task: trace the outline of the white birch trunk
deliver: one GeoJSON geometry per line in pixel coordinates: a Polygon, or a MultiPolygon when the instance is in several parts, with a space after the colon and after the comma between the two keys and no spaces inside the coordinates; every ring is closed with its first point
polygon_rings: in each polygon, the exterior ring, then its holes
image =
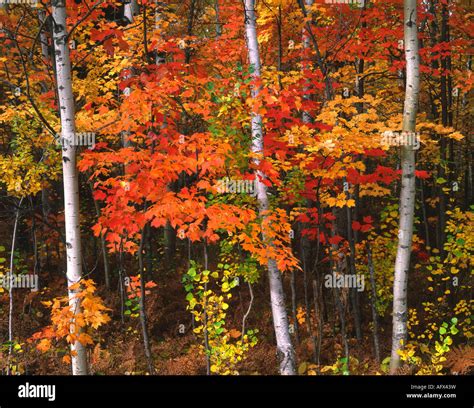
{"type": "MultiPolygon", "coordinates": [[[[81,280],[82,274],[82,264],[79,210],[79,192],[78,173],[76,165],[76,149],[74,145],[75,125],[75,113],[74,98],[72,90],[71,65],[67,41],[66,10],[64,0],[53,0],[52,14],[54,22],[53,37],[54,43],[56,70],[56,78],[60,112],[61,126],[62,155],[64,194],[66,240],[67,272],[69,304],[76,315],[81,312],[81,307],[79,299],[75,298],[76,292],[70,287],[81,280]]],[[[71,343],[72,361],[72,375],[84,375],[88,373],[86,349],[80,342],[71,343]]],[[[73,320],[71,326],[71,333],[75,330],[73,320]]]]}
{"type": "Polygon", "coordinates": [[[138,5],[136,0],[130,0],[130,2],[125,4],[124,9],[124,17],[128,19],[131,24],[134,20],[134,16],[138,13],[138,5]]]}
{"type": "MultiPolygon", "coordinates": [[[[401,158],[402,178],[399,208],[400,219],[399,224],[399,236],[395,266],[395,272],[393,294],[393,325],[390,371],[393,375],[400,365],[400,358],[398,351],[402,348],[401,341],[405,344],[407,339],[407,284],[412,242],[415,201],[415,152],[412,145],[401,146],[401,158]]],[[[408,132],[415,132],[416,119],[419,89],[419,53],[418,49],[416,0],[404,0],[404,37],[406,65],[406,87],[402,130],[408,132]]]]}
{"type": "MultiPolygon", "coordinates": [[[[296,375],[294,352],[290,336],[288,318],[285,305],[282,276],[279,270],[275,259],[268,260],[268,267],[271,301],[272,314],[277,344],[277,350],[280,367],[280,374],[285,375],[296,375]]],[[[244,0],[245,14],[245,26],[249,61],[253,71],[254,80],[260,78],[260,58],[256,27],[255,0],[244,0]]],[[[251,126],[252,130],[252,153],[263,154],[263,136],[262,119],[261,115],[252,112],[251,126]]],[[[259,180],[265,176],[261,171],[257,171],[256,177],[257,189],[257,198],[259,202],[260,212],[263,215],[269,208],[269,203],[266,186],[259,180]]],[[[252,97],[255,98],[259,95],[259,89],[255,86],[252,90],[252,97]]],[[[254,162],[257,166],[260,161],[257,157],[254,162]]],[[[268,238],[263,235],[265,241],[268,238]]]]}

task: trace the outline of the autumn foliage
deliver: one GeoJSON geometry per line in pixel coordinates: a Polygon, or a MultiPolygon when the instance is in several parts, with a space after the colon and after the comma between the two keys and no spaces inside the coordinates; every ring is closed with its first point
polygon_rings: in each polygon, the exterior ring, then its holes
{"type": "MultiPolygon", "coordinates": [[[[363,7],[317,1],[274,0],[256,1],[257,27],[262,73],[257,79],[248,60],[243,2],[230,0],[132,1],[137,6],[131,22],[123,14],[127,5],[117,1],[66,0],[76,133],[94,135],[94,145],[78,145],[78,159],[83,279],[68,288],[80,302],[80,310],[73,311],[66,293],[64,224],[59,110],[53,53],[51,5],[12,5],[0,8],[0,186],[1,190],[0,277],[10,272],[39,275],[39,292],[0,289],[0,370],[24,372],[30,358],[32,373],[67,372],[71,356],[67,346],[78,341],[92,353],[91,372],[103,374],[274,374],[278,372],[266,269],[274,261],[282,279],[291,338],[296,352],[298,374],[387,374],[390,349],[393,277],[399,234],[400,153],[406,73],[403,33],[403,0],[368,0],[363,7]],[[263,151],[252,151],[252,119],[257,114],[263,119],[263,151]],[[326,276],[333,274],[364,282],[363,289],[344,285],[328,288],[326,276]],[[265,184],[270,208],[262,208],[257,189],[265,184]],[[14,220],[18,213],[19,222],[11,254],[14,220]],[[7,337],[9,324],[13,329],[13,340],[7,337]]],[[[474,247],[472,124],[473,83],[472,58],[473,9],[460,1],[418,1],[421,88],[416,129],[416,204],[408,288],[408,338],[401,355],[407,374],[440,374],[472,372],[472,276],[474,247]],[[467,368],[458,362],[471,355],[467,368]]]]}

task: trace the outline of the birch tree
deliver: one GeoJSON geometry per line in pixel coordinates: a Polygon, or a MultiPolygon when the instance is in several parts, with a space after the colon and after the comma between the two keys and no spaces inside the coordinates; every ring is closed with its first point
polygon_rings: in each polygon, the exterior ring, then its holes
{"type": "MultiPolygon", "coordinates": [[[[280,373],[283,375],[296,375],[294,351],[290,336],[288,318],[285,305],[285,301],[282,278],[275,259],[268,260],[268,268],[272,313],[277,345],[277,350],[280,367],[280,373]]],[[[254,80],[259,80],[261,73],[260,59],[256,25],[255,0],[244,0],[245,14],[245,27],[247,44],[248,56],[251,68],[252,74],[254,80]]],[[[252,112],[251,121],[252,143],[251,149],[255,156],[253,160],[254,164],[258,167],[264,149],[263,140],[263,133],[262,116],[256,112],[252,112]]],[[[266,185],[261,180],[266,176],[262,171],[256,170],[256,181],[257,196],[260,214],[264,218],[266,213],[269,209],[269,202],[266,185]]],[[[257,98],[259,94],[259,90],[258,86],[254,86],[252,90],[252,98],[257,98]]],[[[263,239],[267,242],[267,238],[263,232],[263,239]]]]}
{"type": "MultiPolygon", "coordinates": [[[[78,171],[76,166],[75,125],[75,110],[71,74],[71,65],[68,45],[65,0],[52,0],[52,13],[54,28],[53,33],[55,62],[56,70],[55,74],[59,101],[61,130],[63,178],[64,193],[67,273],[69,304],[75,316],[81,312],[80,300],[76,296],[76,290],[70,287],[80,281],[82,276],[82,261],[79,210],[79,194],[78,171]]],[[[71,344],[72,364],[72,375],[84,375],[88,373],[86,349],[78,340],[71,344]]],[[[71,332],[74,332],[74,319],[71,323],[71,332]]]]}
{"type": "MultiPolygon", "coordinates": [[[[401,160],[402,178],[399,208],[399,235],[395,265],[395,271],[393,293],[393,324],[390,372],[394,374],[400,365],[400,356],[398,352],[403,346],[407,338],[407,287],[412,241],[415,203],[415,151],[410,142],[401,147],[401,160]]],[[[406,83],[402,130],[414,136],[415,131],[419,89],[419,53],[417,31],[417,0],[404,0],[404,39],[406,66],[406,83]]]]}
{"type": "Polygon", "coordinates": [[[133,23],[134,21],[134,17],[138,12],[139,7],[136,0],[131,0],[127,3],[125,3],[124,10],[124,17],[128,19],[129,23],[133,23]]]}

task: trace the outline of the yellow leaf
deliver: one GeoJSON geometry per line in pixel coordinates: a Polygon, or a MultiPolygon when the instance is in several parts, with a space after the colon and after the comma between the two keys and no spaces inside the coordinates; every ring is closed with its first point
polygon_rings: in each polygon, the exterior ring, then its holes
{"type": "Polygon", "coordinates": [[[47,352],[51,347],[51,341],[48,339],[42,339],[38,344],[36,347],[39,351],[43,352],[47,352]]]}

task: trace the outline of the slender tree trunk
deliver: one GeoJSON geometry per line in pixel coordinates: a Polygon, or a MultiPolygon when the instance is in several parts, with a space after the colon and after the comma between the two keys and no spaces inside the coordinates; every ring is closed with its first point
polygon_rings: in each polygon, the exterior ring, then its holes
{"type": "MultiPolygon", "coordinates": [[[[206,374],[211,375],[210,366],[211,368],[210,353],[209,337],[208,324],[207,301],[208,282],[204,283],[204,297],[203,314],[203,318],[204,330],[203,328],[204,340],[205,353],[206,363],[206,374]]],[[[207,243],[205,238],[203,246],[204,264],[204,270],[208,270],[208,260],[207,243]]]]}
{"type": "MultiPolygon", "coordinates": [[[[359,184],[354,189],[355,207],[353,211],[348,207],[346,208],[347,220],[347,231],[350,248],[350,264],[351,274],[356,275],[356,263],[355,259],[356,255],[356,245],[358,241],[358,231],[353,231],[352,226],[352,221],[358,221],[359,191],[359,184]]],[[[362,339],[362,320],[360,306],[360,300],[359,293],[356,288],[351,288],[351,297],[355,328],[357,340],[360,342],[362,339]]],[[[356,58],[355,64],[356,66],[356,74],[355,89],[356,95],[360,98],[364,98],[365,86],[365,82],[363,76],[365,64],[365,60],[362,58],[356,58]]],[[[358,114],[364,113],[364,104],[361,102],[356,103],[356,107],[358,114]]],[[[366,0],[362,6],[361,15],[363,15],[370,0],[366,0]]],[[[366,20],[362,24],[362,29],[366,29],[367,25],[366,20]]],[[[355,156],[354,160],[361,160],[360,154],[355,156]]],[[[351,195],[347,190],[346,194],[349,199],[351,195]]],[[[345,178],[343,182],[347,182],[345,178]]]]}
{"type": "MultiPolygon", "coordinates": [[[[451,62],[450,57],[442,56],[440,63],[441,67],[440,90],[441,115],[443,127],[452,126],[452,79],[450,74],[451,68],[451,62]]],[[[447,187],[444,184],[439,186],[439,220],[438,224],[439,232],[439,247],[441,259],[445,259],[445,253],[444,244],[446,240],[446,224],[447,220],[446,213],[448,210],[449,199],[448,194],[443,190],[447,187]]],[[[447,180],[447,185],[451,186],[452,172],[452,154],[448,153],[449,148],[448,141],[443,135],[440,135],[440,150],[441,162],[439,166],[439,177],[447,180]]],[[[439,43],[449,43],[450,39],[449,30],[449,12],[446,4],[441,4],[441,29],[439,43]]]]}
{"type": "MultiPolygon", "coordinates": [[[[308,31],[306,25],[303,29],[302,37],[303,53],[303,60],[304,58],[303,68],[308,69],[310,64],[309,63],[310,59],[308,55],[307,55],[310,49],[311,45],[310,33],[308,31]]],[[[311,12],[311,8],[314,2],[313,0],[305,0],[305,9],[307,13],[307,18],[311,18],[312,13],[311,12]]],[[[312,118],[309,112],[305,110],[302,114],[303,123],[307,124],[312,122],[312,118]]],[[[312,95],[308,94],[309,87],[309,83],[306,83],[303,89],[304,94],[302,99],[310,100],[312,95]]]]}
{"type": "Polygon", "coordinates": [[[35,210],[32,197],[31,196],[29,197],[31,212],[32,210],[32,236],[33,252],[34,260],[33,273],[35,276],[38,275],[39,267],[40,267],[39,258],[38,248],[37,233],[37,227],[36,223],[35,210]]]}
{"type": "MultiPolygon", "coordinates": [[[[303,266],[304,290],[308,332],[311,333],[310,328],[310,319],[311,309],[309,306],[307,274],[307,271],[310,258],[311,248],[309,240],[306,235],[301,235],[301,249],[303,266]]],[[[307,55],[310,49],[310,41],[309,34],[305,26],[302,33],[303,58],[303,70],[309,68],[310,62],[309,56],[307,55]]],[[[311,115],[308,111],[304,110],[302,114],[302,120],[304,124],[309,124],[313,121],[311,115]]],[[[308,80],[303,88],[303,100],[310,100],[312,96],[308,93],[309,89],[309,82],[308,80]]],[[[307,9],[310,9],[313,4],[313,0],[305,0],[305,5],[307,9]]],[[[307,207],[311,209],[311,201],[307,199],[307,207]]],[[[305,223],[301,224],[301,230],[308,226],[305,223]]],[[[311,11],[308,10],[307,18],[311,18],[311,11]]]]}
{"type": "Polygon", "coordinates": [[[215,6],[214,4],[215,9],[215,13],[216,33],[216,38],[217,38],[221,37],[222,33],[222,26],[220,20],[220,13],[219,0],[215,0],[215,6]]]}
{"type": "Polygon", "coordinates": [[[8,327],[8,332],[9,348],[7,370],[7,375],[11,374],[10,373],[10,361],[13,350],[13,306],[14,308],[13,298],[14,262],[14,257],[16,240],[18,223],[22,201],[23,201],[23,197],[19,201],[18,207],[16,213],[13,232],[11,249],[10,256],[10,267],[9,274],[10,272],[9,280],[9,304],[8,327]]]}
{"type": "MultiPolygon", "coordinates": [[[[194,22],[196,11],[196,0],[190,0],[190,4],[188,21],[187,30],[187,34],[190,38],[193,34],[194,22]]],[[[188,46],[186,46],[185,51],[185,60],[186,64],[189,64],[191,59],[191,55],[192,49],[188,46]]]]}
{"type": "Polygon", "coordinates": [[[145,355],[147,362],[149,372],[152,376],[154,373],[154,367],[153,358],[151,350],[148,332],[147,316],[146,311],[146,286],[145,271],[143,257],[143,253],[146,236],[149,232],[149,226],[148,224],[143,227],[138,253],[138,257],[140,276],[140,291],[139,312],[144,348],[145,355]]]}
{"type": "MultiPolygon", "coordinates": [[[[164,244],[165,260],[165,264],[167,268],[172,269],[175,257],[176,251],[176,232],[169,221],[167,221],[163,229],[164,244]]],[[[164,4],[162,2],[158,2],[158,6],[155,11],[155,29],[161,30],[162,18],[164,8],[164,4]]],[[[162,55],[157,55],[155,63],[158,66],[165,63],[165,57],[162,55]]],[[[177,182],[173,183],[173,182],[168,184],[168,191],[172,191],[176,192],[178,187],[177,182]]],[[[161,129],[165,129],[167,126],[167,118],[165,114],[161,128],[161,129]]]]}
{"type": "MultiPolygon", "coordinates": [[[[75,125],[75,113],[74,98],[72,90],[71,65],[67,40],[66,13],[65,3],[59,0],[53,0],[52,15],[54,22],[54,41],[57,89],[59,100],[61,127],[63,177],[64,191],[65,217],[67,273],[69,299],[69,304],[75,316],[81,312],[80,300],[76,296],[76,290],[70,287],[79,282],[82,276],[82,261],[79,212],[79,192],[78,173],[76,165],[76,149],[74,145],[75,125]]],[[[86,348],[79,341],[71,344],[72,370],[73,375],[86,375],[88,371],[86,348]]],[[[75,331],[74,319],[71,323],[71,331],[75,331]]]]}
{"type": "MultiPolygon", "coordinates": [[[[349,257],[350,274],[355,277],[357,275],[356,268],[356,259],[355,261],[356,252],[355,241],[352,228],[352,215],[351,208],[347,206],[346,208],[347,230],[347,240],[348,238],[350,252],[349,257]]],[[[352,287],[354,288],[349,288],[350,297],[353,315],[356,337],[359,342],[362,340],[362,329],[361,320],[358,297],[358,291],[356,287],[352,287]]],[[[350,199],[351,197],[350,193],[346,192],[347,199],[350,199]]],[[[344,183],[346,180],[344,177],[344,183]]]]}
{"type": "MultiPolygon", "coordinates": [[[[268,271],[272,312],[277,345],[277,351],[279,359],[280,371],[281,375],[296,375],[294,350],[291,340],[287,313],[283,288],[282,276],[279,270],[275,259],[268,260],[268,271]]],[[[244,0],[245,14],[245,25],[248,55],[254,79],[260,79],[260,59],[256,26],[255,0],[244,0]]],[[[251,126],[252,130],[252,152],[259,155],[263,155],[263,135],[262,116],[255,112],[252,112],[251,126]]],[[[269,207],[269,203],[266,186],[260,181],[266,176],[260,171],[256,170],[257,197],[260,208],[260,213],[264,218],[269,207]]],[[[257,99],[259,92],[258,87],[252,88],[252,97],[257,99]]],[[[260,161],[258,157],[254,159],[254,164],[258,166],[260,161]]],[[[263,240],[267,241],[268,237],[263,234],[263,240]]]]}
{"type": "Polygon", "coordinates": [[[49,61],[50,57],[49,53],[48,38],[46,28],[46,14],[44,10],[40,10],[38,11],[38,15],[39,23],[44,26],[41,30],[40,37],[41,48],[42,56],[45,61],[49,61]]]}
{"type": "Polygon", "coordinates": [[[291,289],[292,311],[292,315],[294,327],[294,331],[296,343],[298,346],[300,342],[299,331],[297,316],[297,301],[296,282],[296,278],[295,271],[291,271],[291,278],[290,285],[291,289]]]}
{"type": "Polygon", "coordinates": [[[251,311],[253,305],[254,297],[252,286],[253,285],[249,282],[248,281],[248,286],[249,290],[250,298],[249,304],[247,310],[244,315],[242,321],[242,328],[241,337],[242,343],[244,340],[245,333],[246,327],[246,321],[251,311]]]}
{"type": "Polygon", "coordinates": [[[304,245],[303,238],[306,238],[302,236],[300,241],[301,255],[303,271],[303,279],[304,299],[306,315],[306,326],[308,333],[311,333],[311,310],[309,297],[308,278],[308,260],[307,251],[304,245]]]}
{"type": "Polygon", "coordinates": [[[377,305],[377,301],[376,284],[374,267],[372,259],[372,255],[370,245],[366,240],[366,247],[368,259],[368,265],[370,277],[371,287],[371,305],[373,321],[373,332],[374,348],[374,352],[377,363],[380,363],[380,348],[378,334],[378,315],[376,305],[377,305]]]}
{"type": "MultiPolygon", "coordinates": [[[[38,17],[40,25],[42,26],[40,34],[41,51],[44,62],[48,64],[52,62],[50,54],[50,47],[48,39],[49,37],[49,31],[47,21],[45,10],[38,10],[38,17]]],[[[41,231],[43,234],[48,218],[50,209],[49,198],[49,192],[47,188],[43,188],[41,191],[41,205],[44,222],[41,231]]],[[[45,242],[46,251],[45,249],[46,255],[44,260],[40,251],[39,255],[39,267],[47,266],[49,263],[49,245],[45,242]]],[[[48,89],[46,82],[41,82],[42,92],[46,92],[48,89]]],[[[48,154],[48,150],[44,148],[42,153],[46,161],[48,154]]],[[[34,218],[34,211],[33,216],[34,218]]]]}
{"type": "MultiPolygon", "coordinates": [[[[49,200],[49,194],[47,193],[47,189],[42,189],[41,195],[42,221],[43,219],[42,232],[43,237],[47,231],[47,227],[49,220],[50,207],[49,200]]],[[[40,255],[42,259],[42,268],[47,269],[49,265],[50,261],[49,257],[50,249],[50,245],[45,241],[45,253],[44,258],[40,255]]]]}
{"type": "Polygon", "coordinates": [[[318,299],[322,299],[322,293],[316,279],[313,279],[312,282],[313,293],[313,297],[315,312],[315,322],[317,322],[318,331],[317,338],[313,335],[313,344],[315,348],[314,355],[315,353],[315,362],[319,367],[320,363],[320,359],[322,342],[323,335],[324,317],[321,309],[322,303],[319,302],[318,299]],[[317,319],[319,315],[319,321],[317,319]]]}
{"type": "Polygon", "coordinates": [[[419,182],[420,186],[420,197],[422,213],[424,227],[425,233],[425,243],[426,247],[431,247],[431,246],[428,217],[427,215],[425,198],[424,193],[424,184],[422,179],[421,178],[419,182]]]}
{"type": "Polygon", "coordinates": [[[121,319],[122,327],[125,323],[125,295],[125,281],[123,253],[123,245],[121,240],[119,253],[118,254],[118,270],[119,278],[118,287],[120,298],[120,303],[121,319]]]}
{"type": "MultiPolygon", "coordinates": [[[[163,233],[164,239],[164,246],[165,258],[166,266],[171,270],[173,264],[176,252],[176,232],[169,221],[167,221],[164,227],[163,233]]],[[[170,185],[169,191],[173,191],[173,189],[170,185]]]]}
{"type": "MultiPolygon", "coordinates": [[[[395,272],[393,292],[393,325],[390,371],[393,375],[400,365],[400,356],[398,352],[402,347],[401,342],[405,343],[407,338],[407,287],[412,241],[416,191],[415,186],[415,152],[412,145],[401,146],[401,158],[402,178],[399,209],[400,218],[399,225],[399,236],[395,266],[395,272]]],[[[406,87],[402,131],[415,132],[419,87],[419,57],[417,31],[417,0],[404,0],[404,37],[406,65],[406,87]]]]}
{"type": "MultiPolygon", "coordinates": [[[[104,271],[105,285],[107,290],[110,290],[110,271],[109,264],[108,255],[105,237],[101,231],[99,238],[100,238],[101,250],[103,261],[104,271]]],[[[93,194],[92,198],[96,212],[97,217],[98,221],[101,215],[101,210],[98,202],[94,199],[93,194]]],[[[93,188],[90,182],[88,187],[90,187],[91,193],[93,193],[93,188]]]]}
{"type": "MultiPolygon", "coordinates": [[[[333,287],[333,291],[335,303],[336,310],[339,316],[341,336],[344,349],[344,354],[347,361],[347,367],[349,370],[350,360],[350,355],[349,344],[347,334],[347,329],[345,313],[345,306],[341,299],[343,293],[341,288],[333,287]]],[[[331,244],[329,248],[330,263],[331,273],[336,273],[344,275],[347,268],[342,268],[340,262],[335,260],[335,254],[337,254],[337,245],[331,244]]],[[[333,220],[333,225],[331,231],[332,238],[336,235],[337,227],[333,220]]],[[[327,233],[325,233],[326,242],[330,242],[327,233]]],[[[333,209],[333,214],[337,220],[336,209],[333,209]]],[[[346,259],[342,256],[341,261],[346,259]]]]}

